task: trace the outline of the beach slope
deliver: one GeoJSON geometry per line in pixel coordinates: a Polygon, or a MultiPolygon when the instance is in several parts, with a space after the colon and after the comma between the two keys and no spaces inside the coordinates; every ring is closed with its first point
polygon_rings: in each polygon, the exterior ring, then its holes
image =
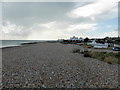
{"type": "Polygon", "coordinates": [[[40,87],[47,88],[56,88],[54,87],[60,88],[64,87],[65,88],[95,88],[93,87],[100,88],[113,88],[118,87],[118,65],[116,64],[110,64],[103,62],[102,61],[90,58],[84,58],[82,54],[74,53],[72,52],[74,48],[80,48],[80,47],[76,45],[66,44],[57,43],[53,43],[43,42],[45,43],[40,43],[28,45],[26,45],[18,47],[6,48],[2,49],[2,68],[3,70],[2,75],[2,79],[3,87],[6,88],[14,88],[12,87],[21,88],[42,88],[40,87]]]}

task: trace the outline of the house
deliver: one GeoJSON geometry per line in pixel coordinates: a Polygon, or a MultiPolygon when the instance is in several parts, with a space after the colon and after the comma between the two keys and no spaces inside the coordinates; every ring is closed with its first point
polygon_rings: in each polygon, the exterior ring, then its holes
{"type": "Polygon", "coordinates": [[[63,42],[64,39],[58,39],[58,42],[63,42]]]}
{"type": "Polygon", "coordinates": [[[108,43],[102,44],[98,43],[93,46],[95,48],[108,48],[108,43]]]}
{"type": "Polygon", "coordinates": [[[94,47],[95,48],[108,48],[109,44],[107,43],[102,43],[95,41],[97,40],[93,40],[91,41],[90,41],[86,44],[89,45],[90,45],[94,47]]]}
{"type": "Polygon", "coordinates": [[[73,36],[72,38],[71,36],[69,40],[76,41],[78,41],[78,37],[73,36]]]}
{"type": "Polygon", "coordinates": [[[118,44],[114,44],[114,47],[120,47],[120,45],[118,44]]]}
{"type": "Polygon", "coordinates": [[[71,36],[69,40],[74,41],[84,41],[84,40],[81,36],[80,38],[73,36],[72,38],[71,36]]]}
{"type": "Polygon", "coordinates": [[[79,41],[83,41],[82,42],[85,40],[81,37],[80,36],[79,41]]]}
{"type": "Polygon", "coordinates": [[[71,36],[69,40],[71,43],[82,44],[80,43],[84,41],[84,39],[80,37],[80,38],[73,36],[72,38],[71,36]]]}
{"type": "Polygon", "coordinates": [[[89,45],[93,46],[97,44],[98,43],[94,40],[91,40],[87,42],[87,45],[89,45]]]}

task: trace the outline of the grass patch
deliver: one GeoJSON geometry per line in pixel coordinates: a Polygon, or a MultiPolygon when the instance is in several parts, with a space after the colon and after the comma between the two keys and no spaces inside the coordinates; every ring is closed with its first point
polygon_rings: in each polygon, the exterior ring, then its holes
{"type": "Polygon", "coordinates": [[[80,53],[80,49],[75,49],[74,48],[73,53],[80,53]]]}
{"type": "Polygon", "coordinates": [[[98,52],[92,51],[90,54],[92,58],[95,58],[100,60],[104,60],[106,53],[107,52],[98,52]]]}
{"type": "Polygon", "coordinates": [[[103,50],[101,49],[106,50],[104,49],[108,50],[112,50],[113,47],[109,47],[107,48],[93,48],[96,49],[100,49],[103,50]]]}
{"type": "Polygon", "coordinates": [[[83,52],[85,58],[86,57],[91,57],[90,52],[91,54],[91,51],[87,51],[87,50],[83,52]]]}
{"type": "Polygon", "coordinates": [[[92,46],[91,45],[83,44],[84,45],[80,45],[83,46],[85,48],[92,48],[92,46]]]}
{"type": "Polygon", "coordinates": [[[120,64],[120,52],[116,53],[112,52],[103,52],[91,51],[85,50],[75,49],[74,48],[73,53],[78,53],[83,54],[84,57],[88,57],[97,59],[108,63],[111,64],[115,63],[120,64]]]}
{"type": "Polygon", "coordinates": [[[106,57],[105,56],[104,61],[110,64],[114,63],[118,63],[118,58],[113,57],[109,56],[111,57],[106,57]]]}

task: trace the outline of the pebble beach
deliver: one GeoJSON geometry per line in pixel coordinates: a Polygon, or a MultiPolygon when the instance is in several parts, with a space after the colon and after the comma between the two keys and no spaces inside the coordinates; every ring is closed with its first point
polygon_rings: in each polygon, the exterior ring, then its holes
{"type": "Polygon", "coordinates": [[[76,48],[80,48],[80,46],[71,44],[52,43],[48,42],[41,42],[43,43],[38,43],[34,44],[19,46],[8,48],[3,48],[2,51],[2,87],[5,88],[55,88],[117,88],[118,86],[118,64],[110,64],[103,62],[102,61],[87,57],[83,57],[83,55],[81,54],[71,52],[76,48]]]}

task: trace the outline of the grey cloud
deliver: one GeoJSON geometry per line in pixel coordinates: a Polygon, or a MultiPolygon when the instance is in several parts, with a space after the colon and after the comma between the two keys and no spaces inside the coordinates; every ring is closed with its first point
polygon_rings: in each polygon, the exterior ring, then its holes
{"type": "MultiPolygon", "coordinates": [[[[83,2],[78,3],[66,2],[62,3],[64,2],[55,3],[57,2],[49,2],[45,3],[41,2],[32,2],[34,3],[26,2],[28,3],[23,2],[19,2],[15,3],[15,2],[10,3],[5,2],[7,3],[3,3],[2,10],[3,8],[3,26],[9,28],[9,24],[6,22],[9,21],[11,26],[13,24],[17,25],[16,26],[16,28],[15,28],[8,33],[7,34],[3,32],[5,34],[5,38],[20,39],[43,39],[52,38],[50,39],[64,38],[68,37],[72,35],[85,36],[87,36],[87,30],[91,30],[94,29],[93,27],[89,28],[89,27],[87,28],[79,27],[78,26],[82,24],[89,24],[85,26],[83,27],[91,26],[90,25],[90,24],[95,23],[95,24],[101,21],[104,21],[105,17],[104,16],[106,13],[106,17],[107,19],[107,14],[111,14],[109,12],[105,12],[104,15],[102,14],[98,16],[95,17],[98,19],[94,20],[93,20],[90,18],[89,17],[73,18],[67,16],[66,13],[78,7],[81,7],[89,4],[93,4],[91,2],[87,3],[83,2]],[[75,29],[73,28],[71,31],[71,27],[68,26],[73,26],[74,27],[78,27],[77,29],[75,29]],[[24,27],[19,31],[17,28],[18,27],[24,27]],[[53,22],[52,25],[49,23],[53,22]],[[47,25],[50,27],[45,26],[43,25],[47,25]]],[[[114,13],[113,16],[115,16],[114,13]]]]}
{"type": "Polygon", "coordinates": [[[67,16],[64,15],[69,9],[70,11],[73,5],[72,4],[74,3],[67,3],[69,2],[64,3],[60,2],[61,3],[57,3],[53,2],[54,3],[48,2],[44,2],[46,3],[40,2],[37,3],[33,2],[26,2],[28,3],[24,2],[11,3],[7,2],[9,3],[3,3],[3,8],[2,6],[3,12],[2,11],[3,15],[3,21],[7,21],[7,20],[13,23],[16,23],[18,25],[30,26],[31,25],[38,22],[40,23],[43,22],[53,21],[57,20],[60,21],[64,20],[68,20],[67,16]]]}

